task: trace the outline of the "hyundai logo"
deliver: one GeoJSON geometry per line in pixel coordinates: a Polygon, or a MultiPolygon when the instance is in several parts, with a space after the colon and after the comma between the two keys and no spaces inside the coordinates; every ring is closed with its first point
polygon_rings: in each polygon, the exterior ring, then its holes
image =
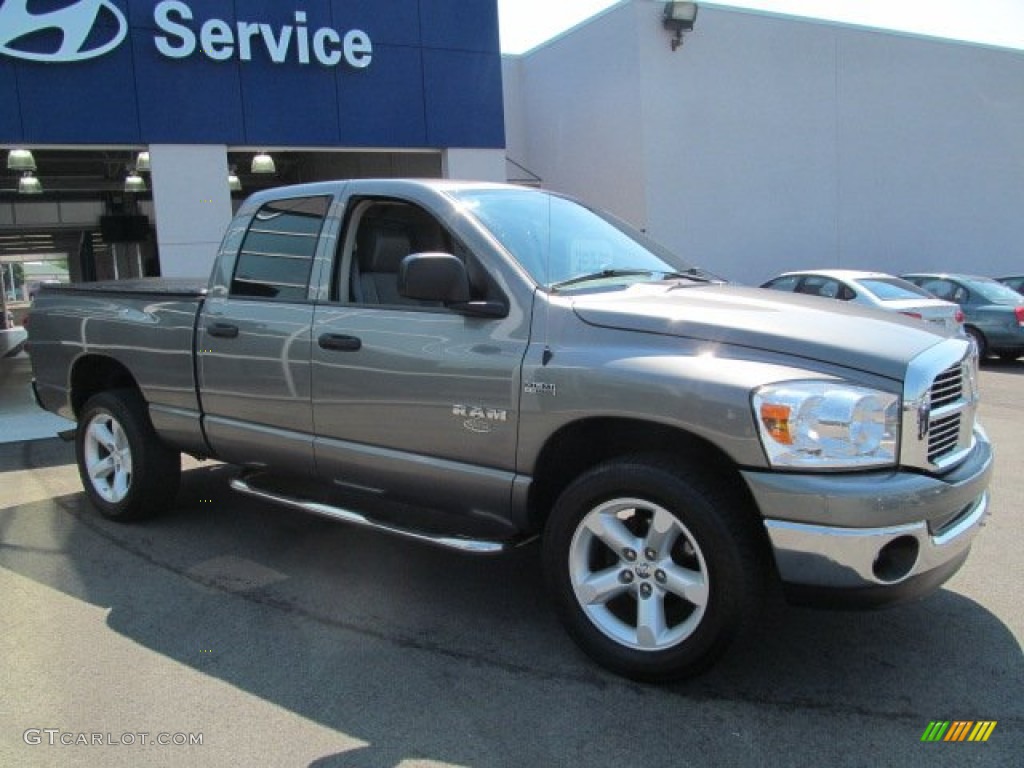
{"type": "Polygon", "coordinates": [[[0,54],[15,58],[41,62],[62,63],[77,62],[102,56],[117,47],[127,35],[127,24],[124,14],[109,0],[77,0],[60,9],[47,12],[31,13],[28,8],[29,0],[0,0],[0,54]],[[33,44],[33,36],[41,37],[47,33],[54,34],[54,43],[59,38],[57,49],[39,50],[39,40],[33,44]]]}

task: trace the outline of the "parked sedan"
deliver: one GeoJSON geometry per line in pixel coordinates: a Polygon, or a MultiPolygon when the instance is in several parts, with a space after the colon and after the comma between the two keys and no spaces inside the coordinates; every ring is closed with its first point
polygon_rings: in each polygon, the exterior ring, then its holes
{"type": "Polygon", "coordinates": [[[1007,286],[991,278],[960,274],[936,273],[916,273],[902,276],[907,280],[942,298],[958,303],[965,313],[965,330],[975,339],[981,358],[994,354],[1005,360],[1013,360],[1024,355],[1024,297],[1007,286]]]}
{"type": "Polygon", "coordinates": [[[853,270],[836,269],[793,272],[787,272],[765,283],[760,287],[837,299],[898,313],[939,325],[951,333],[961,332],[964,315],[955,303],[941,300],[906,280],[884,273],[853,270]]]}
{"type": "Polygon", "coordinates": [[[997,281],[1009,287],[1019,293],[1024,294],[1024,276],[1020,275],[1008,276],[997,278],[997,281]]]}

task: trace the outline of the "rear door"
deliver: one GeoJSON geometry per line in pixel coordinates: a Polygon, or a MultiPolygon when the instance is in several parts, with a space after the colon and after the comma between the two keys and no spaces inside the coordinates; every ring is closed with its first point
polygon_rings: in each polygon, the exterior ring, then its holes
{"type": "Polygon", "coordinates": [[[313,473],[310,337],[314,309],[310,281],[320,236],[332,199],[329,194],[271,200],[257,210],[243,236],[225,294],[211,296],[206,303],[197,329],[197,366],[208,440],[220,459],[240,465],[267,465],[295,472],[313,473]]]}

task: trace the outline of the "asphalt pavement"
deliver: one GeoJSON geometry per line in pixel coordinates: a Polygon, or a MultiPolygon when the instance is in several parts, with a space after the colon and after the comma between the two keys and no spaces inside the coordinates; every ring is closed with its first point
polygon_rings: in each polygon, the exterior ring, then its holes
{"type": "MultiPolygon", "coordinates": [[[[998,449],[992,515],[964,568],[941,591],[919,602],[874,612],[817,611],[770,603],[759,627],[707,674],[688,683],[646,687],[609,675],[581,655],[562,630],[544,594],[536,545],[493,558],[461,556],[313,517],[237,495],[228,488],[229,467],[188,459],[174,512],[145,524],[117,525],[97,516],[82,495],[71,445],[52,437],[0,443],[0,765],[9,766],[441,766],[911,766],[1018,766],[1024,753],[1024,591],[1022,587],[1024,431],[1024,363],[988,366],[981,374],[982,418],[998,449]],[[987,742],[921,742],[932,721],[995,721],[987,742]]],[[[0,372],[0,433],[7,433],[11,392],[21,393],[20,373],[0,372]]]]}

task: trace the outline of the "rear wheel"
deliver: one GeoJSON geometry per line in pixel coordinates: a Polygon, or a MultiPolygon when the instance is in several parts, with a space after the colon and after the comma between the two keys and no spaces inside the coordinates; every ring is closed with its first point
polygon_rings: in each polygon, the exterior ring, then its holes
{"type": "Polygon", "coordinates": [[[99,393],[88,400],[81,413],[76,434],[76,458],[82,483],[92,504],[106,517],[123,521],[139,519],[157,514],[168,508],[174,501],[180,481],[180,454],[164,444],[156,434],[149,419],[144,400],[136,390],[122,389],[99,393]]]}
{"type": "Polygon", "coordinates": [[[666,681],[697,674],[717,659],[741,628],[757,614],[766,578],[765,555],[745,499],[721,485],[707,481],[685,467],[657,457],[638,457],[605,463],[579,477],[559,498],[545,531],[544,558],[546,576],[561,617],[571,635],[588,655],[614,672],[640,681],[666,681]]]}

